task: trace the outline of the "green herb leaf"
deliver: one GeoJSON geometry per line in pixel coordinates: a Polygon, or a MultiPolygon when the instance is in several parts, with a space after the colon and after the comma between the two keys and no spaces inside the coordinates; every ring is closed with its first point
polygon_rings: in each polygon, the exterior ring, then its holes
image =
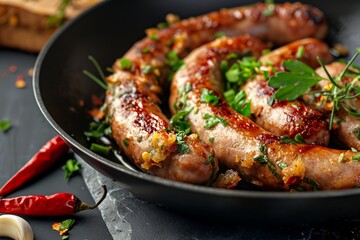
{"type": "Polygon", "coordinates": [[[360,141],[360,127],[357,127],[353,129],[352,132],[360,141]]]}
{"type": "Polygon", "coordinates": [[[168,76],[168,80],[171,81],[173,76],[175,73],[175,72],[179,70],[180,68],[184,63],[184,61],[178,57],[177,53],[173,51],[170,51],[166,56],[166,64],[171,67],[171,71],[168,76]]]}
{"type": "Polygon", "coordinates": [[[220,38],[225,36],[227,35],[223,32],[217,32],[215,35],[216,40],[218,38],[220,38]]]}
{"type": "Polygon", "coordinates": [[[221,123],[224,127],[227,126],[228,123],[222,118],[217,116],[213,116],[209,114],[205,113],[207,114],[204,114],[203,119],[205,119],[206,120],[204,126],[209,129],[213,127],[219,123],[221,123]]]}
{"type": "Polygon", "coordinates": [[[303,57],[304,51],[304,46],[299,46],[301,47],[298,47],[296,55],[296,59],[297,57],[298,59],[303,57]]]}
{"type": "Polygon", "coordinates": [[[352,159],[354,161],[360,161],[360,154],[357,154],[353,156],[352,159]]]}
{"type": "Polygon", "coordinates": [[[232,88],[224,93],[224,96],[229,105],[236,111],[244,116],[249,116],[251,113],[251,102],[250,100],[246,99],[246,94],[244,90],[239,91],[235,96],[235,92],[232,88]]]}
{"type": "Polygon", "coordinates": [[[108,155],[111,149],[111,146],[106,146],[94,143],[92,143],[90,147],[90,150],[99,154],[104,155],[108,155]]]}
{"type": "Polygon", "coordinates": [[[305,142],[303,138],[300,133],[299,133],[295,135],[294,140],[299,143],[304,144],[305,144],[305,142]]]}
{"type": "Polygon", "coordinates": [[[209,140],[210,143],[214,143],[214,137],[210,137],[209,140]]]}
{"type": "Polygon", "coordinates": [[[12,124],[10,120],[2,120],[4,121],[0,121],[0,131],[5,132],[6,132],[10,129],[12,124]]]}
{"type": "Polygon", "coordinates": [[[129,145],[129,141],[128,143],[127,139],[123,139],[123,143],[125,147],[128,147],[129,145]]]}
{"type": "Polygon", "coordinates": [[[72,228],[71,227],[75,224],[75,219],[69,219],[62,221],[59,229],[61,231],[68,229],[68,230],[72,228]]]}
{"type": "Polygon", "coordinates": [[[284,63],[285,68],[291,72],[277,72],[274,76],[269,79],[268,85],[275,88],[278,88],[274,95],[274,98],[280,101],[288,100],[292,101],[296,99],[306,92],[309,89],[318,83],[322,78],[311,68],[305,64],[299,61],[295,60],[285,60],[284,63]]]}
{"type": "Polygon", "coordinates": [[[149,36],[151,40],[156,41],[157,41],[159,40],[159,36],[156,34],[152,34],[149,36]]]}
{"type": "Polygon", "coordinates": [[[65,17],[65,12],[66,8],[70,2],[70,0],[62,0],[56,13],[48,18],[47,24],[49,28],[56,26],[60,26],[64,23],[65,17]]]}
{"type": "Polygon", "coordinates": [[[125,58],[120,58],[122,59],[118,59],[117,63],[120,68],[124,70],[131,70],[133,65],[132,66],[132,62],[129,59],[125,58]]]}
{"type": "Polygon", "coordinates": [[[151,73],[154,68],[152,67],[154,66],[148,65],[143,67],[142,66],[142,70],[141,68],[143,74],[147,75],[147,74],[151,73]]]}
{"type": "Polygon", "coordinates": [[[77,160],[73,159],[70,159],[66,161],[65,166],[64,164],[62,168],[65,172],[65,174],[64,178],[66,179],[70,179],[74,174],[79,172],[80,168],[80,164],[77,160]]]}
{"type": "Polygon", "coordinates": [[[215,95],[213,91],[211,90],[209,90],[205,88],[203,88],[202,91],[201,98],[200,96],[200,101],[205,103],[209,103],[215,106],[218,105],[219,99],[219,97],[215,95]]]}

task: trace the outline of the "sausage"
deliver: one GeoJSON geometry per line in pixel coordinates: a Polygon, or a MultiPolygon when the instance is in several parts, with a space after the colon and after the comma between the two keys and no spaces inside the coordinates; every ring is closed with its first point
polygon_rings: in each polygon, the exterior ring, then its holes
{"type": "Polygon", "coordinates": [[[330,149],[320,146],[313,145],[284,143],[275,135],[263,129],[248,118],[241,115],[231,109],[219,92],[219,75],[219,64],[230,53],[237,53],[241,54],[248,50],[250,45],[255,58],[259,56],[261,46],[257,40],[249,36],[242,36],[235,38],[222,38],[203,46],[192,53],[186,58],[184,67],[176,73],[172,82],[170,104],[174,104],[178,99],[178,89],[185,84],[191,84],[192,90],[188,92],[186,104],[193,107],[197,111],[192,111],[189,115],[188,121],[193,131],[197,133],[201,139],[213,147],[221,165],[239,172],[241,178],[264,189],[278,189],[282,190],[297,189],[305,190],[318,189],[324,190],[350,188],[357,187],[360,182],[360,162],[356,161],[359,157],[358,153],[347,150],[330,149]],[[211,90],[220,98],[217,105],[201,101],[201,93],[203,88],[211,90]],[[222,119],[223,124],[219,123],[211,128],[206,128],[210,116],[222,119]]]}
{"type": "MultiPolygon", "coordinates": [[[[251,99],[251,111],[254,117],[254,121],[262,127],[278,136],[285,136],[293,138],[299,133],[306,143],[311,144],[327,146],[329,142],[330,138],[326,116],[322,114],[318,111],[300,101],[287,101],[279,102],[275,100],[274,104],[270,105],[269,100],[275,92],[274,88],[268,86],[267,82],[263,75],[257,75],[254,80],[249,81],[242,88],[245,92],[248,99],[251,99]]],[[[299,40],[279,48],[260,58],[260,62],[265,66],[269,64],[278,71],[284,71],[282,64],[284,60],[291,59],[297,59],[296,55],[299,48],[303,46],[303,53],[299,60],[313,67],[318,67],[317,57],[319,56],[324,62],[329,63],[333,59],[328,47],[324,42],[311,38],[299,40]]]]}
{"type": "Polygon", "coordinates": [[[186,155],[178,152],[174,141],[175,132],[170,129],[169,121],[159,107],[162,90],[160,86],[166,85],[166,79],[169,74],[168,53],[175,53],[180,57],[185,57],[189,52],[197,47],[214,39],[217,32],[223,32],[228,35],[236,35],[248,32],[265,40],[278,44],[286,43],[299,38],[310,37],[324,38],[327,28],[326,21],[322,12],[313,7],[297,3],[292,4],[288,3],[275,5],[270,15],[265,13],[268,5],[262,3],[249,6],[226,9],[181,21],[165,29],[148,31],[149,36],[135,44],[124,56],[131,63],[131,67],[126,69],[121,65],[121,61],[116,61],[113,67],[115,73],[107,78],[109,90],[107,92],[106,102],[108,106],[107,113],[115,140],[123,153],[131,158],[140,168],[146,172],[166,178],[190,183],[201,184],[209,183],[218,168],[217,161],[212,149],[202,143],[195,135],[191,137],[185,137],[184,140],[189,147],[189,151],[186,155]],[[143,73],[142,68],[151,66],[152,70],[148,73],[143,73]]]}
{"type": "MultiPolygon", "coordinates": [[[[342,108],[335,113],[335,124],[333,125],[332,132],[333,138],[337,144],[343,147],[348,148],[354,148],[360,151],[360,120],[356,116],[351,115],[342,108]]],[[[338,62],[334,62],[326,66],[327,71],[333,77],[340,75],[343,70],[345,69],[346,65],[338,62]]],[[[319,101],[312,102],[317,108],[325,113],[325,114],[330,115],[331,108],[329,108],[325,105],[320,103],[319,101]]],[[[331,82],[327,80],[321,80],[317,86],[320,90],[326,88],[331,82]]],[[[351,104],[358,109],[360,109],[360,97],[351,100],[351,104]]],[[[329,78],[322,67],[315,71],[320,75],[326,79],[329,78]]],[[[345,82],[350,82],[355,78],[345,76],[342,80],[342,84],[345,82]]]]}

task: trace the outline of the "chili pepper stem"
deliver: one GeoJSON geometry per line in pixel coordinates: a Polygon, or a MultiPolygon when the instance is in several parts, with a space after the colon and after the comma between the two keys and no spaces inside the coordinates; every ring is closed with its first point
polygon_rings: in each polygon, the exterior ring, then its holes
{"type": "Polygon", "coordinates": [[[77,213],[81,211],[94,209],[98,207],[105,198],[107,194],[107,187],[104,185],[102,185],[103,190],[103,194],[99,201],[94,205],[93,206],[89,205],[88,204],[84,202],[79,199],[77,199],[75,208],[74,213],[77,213]]]}

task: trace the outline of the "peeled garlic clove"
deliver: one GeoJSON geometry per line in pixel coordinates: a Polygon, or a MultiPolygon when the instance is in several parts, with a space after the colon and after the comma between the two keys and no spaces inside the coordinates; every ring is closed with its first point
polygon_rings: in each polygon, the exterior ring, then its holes
{"type": "Polygon", "coordinates": [[[23,219],[23,218],[13,215],[3,215],[1,216],[0,217],[0,237],[7,237],[11,238],[15,240],[33,240],[34,238],[32,229],[28,222],[23,219]]]}

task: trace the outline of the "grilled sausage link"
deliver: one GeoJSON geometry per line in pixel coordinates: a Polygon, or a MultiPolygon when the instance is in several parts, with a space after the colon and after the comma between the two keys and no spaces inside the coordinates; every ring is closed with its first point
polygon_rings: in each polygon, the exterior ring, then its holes
{"type": "Polygon", "coordinates": [[[149,36],[135,44],[124,56],[131,63],[118,60],[113,67],[115,73],[107,78],[109,89],[107,93],[108,115],[109,116],[114,138],[122,151],[145,171],[162,177],[185,182],[200,184],[209,182],[217,168],[217,161],[211,149],[203,144],[195,137],[185,137],[184,140],[189,147],[189,152],[185,154],[180,153],[174,141],[175,132],[170,129],[169,121],[161,111],[159,105],[162,86],[170,71],[169,64],[174,58],[174,53],[181,57],[186,56],[189,52],[197,47],[214,39],[217,32],[223,32],[228,35],[236,35],[244,33],[249,33],[276,44],[281,44],[305,37],[324,37],[327,27],[324,15],[316,8],[298,3],[292,4],[288,3],[275,5],[270,14],[266,12],[268,5],[260,3],[251,6],[225,9],[205,15],[178,22],[165,29],[148,31],[149,36]],[[172,53],[170,57],[167,53],[172,53]]]}
{"type": "MultiPolygon", "coordinates": [[[[249,81],[241,88],[246,92],[247,98],[251,100],[251,111],[254,117],[254,121],[262,127],[278,136],[285,136],[293,138],[299,133],[307,144],[311,144],[327,146],[330,139],[330,135],[325,115],[299,101],[288,101],[278,102],[277,100],[271,105],[268,103],[275,91],[272,87],[268,86],[267,82],[263,75],[257,75],[254,80],[249,81]]],[[[291,59],[296,59],[305,63],[313,67],[318,67],[317,57],[320,57],[324,62],[329,63],[333,59],[330,53],[327,45],[323,42],[313,38],[299,40],[279,48],[260,58],[260,62],[265,66],[270,64],[276,71],[283,71],[285,70],[282,64],[284,60],[291,59]],[[304,50],[300,57],[296,55],[301,46],[304,50]]]]}
{"type": "MultiPolygon", "coordinates": [[[[335,124],[334,124],[331,132],[336,143],[346,148],[354,148],[360,151],[360,122],[359,118],[349,114],[342,108],[335,113],[335,124]]],[[[326,66],[326,69],[331,77],[339,76],[346,66],[344,63],[334,62],[326,66]]],[[[320,101],[316,101],[311,103],[325,114],[330,115],[331,109],[332,106],[327,106],[327,104],[320,101]]],[[[317,87],[321,90],[328,89],[331,85],[330,81],[326,80],[321,80],[317,87]]],[[[358,97],[351,100],[351,105],[355,107],[356,109],[360,109],[360,98],[358,97]]],[[[328,77],[323,68],[321,67],[316,70],[319,75],[327,79],[328,77]]],[[[351,77],[345,76],[339,84],[343,84],[346,82],[350,83],[355,77],[351,77]]]]}
{"type": "Polygon", "coordinates": [[[244,36],[232,39],[226,38],[221,38],[192,52],[185,60],[185,67],[177,72],[172,82],[170,103],[171,107],[179,99],[178,90],[185,84],[191,84],[192,88],[187,94],[186,104],[194,109],[189,115],[188,121],[193,131],[197,133],[201,139],[213,147],[221,165],[235,170],[240,173],[241,178],[263,188],[288,190],[293,188],[300,189],[340,189],[357,187],[360,182],[360,162],[355,161],[359,156],[353,152],[326,148],[321,146],[311,145],[282,143],[277,136],[264,130],[248,118],[241,115],[230,108],[219,92],[221,79],[219,63],[225,59],[228,54],[235,53],[243,54],[250,47],[254,56],[259,56],[259,44],[257,40],[249,36],[244,36]],[[201,94],[204,88],[211,90],[219,97],[219,103],[215,105],[201,101],[201,94]],[[219,124],[209,128],[209,120],[219,124]]]}

